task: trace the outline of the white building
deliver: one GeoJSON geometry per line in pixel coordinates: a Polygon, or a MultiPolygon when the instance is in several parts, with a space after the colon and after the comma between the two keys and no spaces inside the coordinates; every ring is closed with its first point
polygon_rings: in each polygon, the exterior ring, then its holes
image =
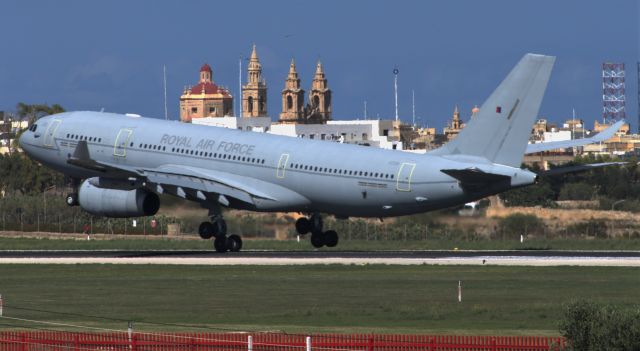
{"type": "Polygon", "coordinates": [[[237,129],[245,131],[264,132],[269,132],[272,120],[268,117],[258,117],[244,118],[227,116],[225,117],[212,117],[196,118],[192,119],[192,123],[195,124],[237,129]]]}
{"type": "Polygon", "coordinates": [[[369,120],[329,121],[325,124],[294,124],[272,123],[269,117],[253,117],[249,118],[229,117],[210,117],[193,119],[191,123],[258,132],[267,132],[273,134],[294,137],[364,145],[390,149],[402,149],[402,143],[399,139],[399,133],[392,120],[369,120]]]}

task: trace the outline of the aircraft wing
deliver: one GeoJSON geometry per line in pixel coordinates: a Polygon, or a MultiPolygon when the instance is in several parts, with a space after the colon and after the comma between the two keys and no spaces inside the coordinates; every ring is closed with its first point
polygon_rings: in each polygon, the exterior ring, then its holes
{"type": "Polygon", "coordinates": [[[91,158],[86,141],[80,141],[73,154],[66,162],[70,164],[101,173],[103,177],[114,178],[131,177],[142,178],[151,189],[159,193],[165,193],[197,201],[216,201],[226,206],[229,205],[228,197],[236,199],[251,205],[256,205],[256,201],[278,202],[280,197],[284,197],[289,200],[300,197],[299,195],[276,185],[261,181],[253,178],[234,175],[224,172],[193,167],[169,164],[152,169],[138,168],[107,162],[98,161],[91,158]]]}
{"type": "Polygon", "coordinates": [[[589,138],[578,139],[563,141],[548,142],[544,143],[528,144],[525,153],[528,154],[551,150],[562,148],[566,148],[579,146],[601,142],[608,140],[618,131],[625,121],[621,120],[594,136],[589,138]]]}
{"type": "MultiPolygon", "coordinates": [[[[206,194],[214,194],[228,196],[253,205],[255,198],[266,200],[277,201],[275,197],[260,190],[251,183],[258,182],[251,178],[229,174],[224,172],[193,167],[169,164],[153,169],[145,169],[141,170],[141,175],[145,177],[149,182],[154,183],[159,186],[156,190],[161,193],[168,192],[181,197],[194,197],[201,200],[207,200],[206,194]]],[[[219,199],[224,205],[225,200],[219,199]]]]}
{"type": "Polygon", "coordinates": [[[600,163],[577,165],[573,166],[561,167],[543,171],[538,172],[539,175],[546,176],[555,176],[570,173],[575,173],[588,171],[593,169],[598,168],[616,165],[624,165],[628,162],[603,162],[605,163],[600,163]]]}

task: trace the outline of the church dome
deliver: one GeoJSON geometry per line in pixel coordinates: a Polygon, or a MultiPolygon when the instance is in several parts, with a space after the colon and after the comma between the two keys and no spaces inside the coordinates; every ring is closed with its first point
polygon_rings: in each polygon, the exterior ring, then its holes
{"type": "Polygon", "coordinates": [[[205,64],[204,63],[200,69],[200,72],[212,72],[212,70],[210,66],[206,63],[205,64]]]}

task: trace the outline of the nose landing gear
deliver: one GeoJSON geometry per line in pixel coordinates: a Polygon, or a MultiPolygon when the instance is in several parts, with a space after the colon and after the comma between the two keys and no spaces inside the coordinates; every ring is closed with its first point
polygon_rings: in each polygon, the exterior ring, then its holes
{"type": "Polygon", "coordinates": [[[321,248],[322,246],[335,247],[339,241],[337,232],[333,230],[330,230],[323,232],[323,224],[322,217],[318,214],[313,214],[310,218],[302,217],[297,220],[295,224],[296,230],[299,234],[303,235],[311,232],[311,244],[316,248],[321,248]]]}

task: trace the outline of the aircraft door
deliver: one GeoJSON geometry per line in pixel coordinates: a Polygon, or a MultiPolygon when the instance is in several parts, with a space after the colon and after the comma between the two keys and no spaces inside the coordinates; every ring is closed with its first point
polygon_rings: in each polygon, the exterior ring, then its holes
{"type": "Polygon", "coordinates": [[[397,177],[397,181],[396,190],[400,191],[411,192],[411,180],[416,164],[414,163],[402,163],[398,172],[397,177]]]}
{"type": "Polygon", "coordinates": [[[285,176],[285,172],[287,163],[289,158],[289,154],[286,154],[286,153],[281,155],[278,163],[277,170],[276,174],[277,178],[284,178],[285,176]]]}
{"type": "Polygon", "coordinates": [[[54,147],[55,134],[58,128],[61,123],[61,120],[53,120],[47,129],[45,133],[44,142],[44,146],[50,148],[54,147]]]}
{"type": "Polygon", "coordinates": [[[126,148],[128,143],[131,138],[133,131],[130,129],[120,129],[115,141],[114,148],[114,156],[125,157],[126,155],[126,148]]]}

